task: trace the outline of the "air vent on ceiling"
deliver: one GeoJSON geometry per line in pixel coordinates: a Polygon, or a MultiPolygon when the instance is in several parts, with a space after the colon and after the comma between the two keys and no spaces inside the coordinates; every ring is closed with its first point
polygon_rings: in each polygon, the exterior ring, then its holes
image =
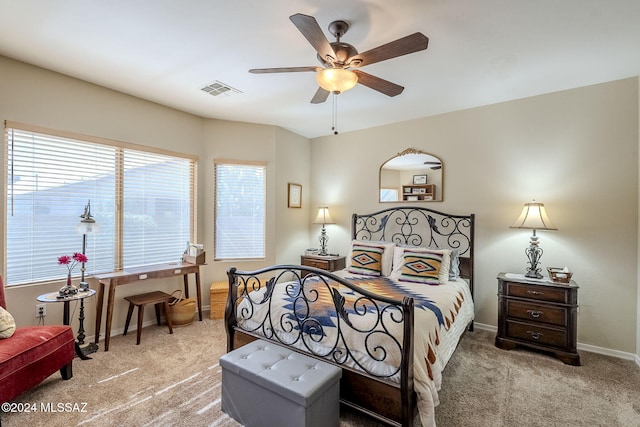
{"type": "Polygon", "coordinates": [[[213,96],[217,96],[222,95],[230,96],[236,94],[242,93],[242,92],[226,84],[216,80],[212,83],[200,89],[213,96]]]}

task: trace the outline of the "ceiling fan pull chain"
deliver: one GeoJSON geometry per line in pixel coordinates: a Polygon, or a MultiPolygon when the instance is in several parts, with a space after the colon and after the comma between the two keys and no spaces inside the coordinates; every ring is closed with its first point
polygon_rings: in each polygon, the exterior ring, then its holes
{"type": "Polygon", "coordinates": [[[337,98],[338,94],[334,92],[333,97],[333,107],[332,116],[333,123],[332,130],[335,136],[336,135],[338,134],[337,125],[337,98]]]}

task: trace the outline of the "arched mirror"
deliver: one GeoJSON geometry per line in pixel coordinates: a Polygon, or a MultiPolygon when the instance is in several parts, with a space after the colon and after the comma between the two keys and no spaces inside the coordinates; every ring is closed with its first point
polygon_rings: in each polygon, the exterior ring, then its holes
{"type": "Polygon", "coordinates": [[[380,167],[379,180],[379,202],[402,202],[443,201],[443,165],[441,159],[431,154],[415,149],[409,148],[398,154],[387,161],[380,167]]]}

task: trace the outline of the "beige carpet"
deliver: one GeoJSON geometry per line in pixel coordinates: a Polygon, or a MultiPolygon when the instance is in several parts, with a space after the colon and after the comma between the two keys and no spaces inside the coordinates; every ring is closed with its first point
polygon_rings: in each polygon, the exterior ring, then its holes
{"type": "MultiPolygon", "coordinates": [[[[222,321],[205,320],[176,330],[170,336],[165,326],[144,328],[141,345],[135,346],[135,333],[111,339],[110,352],[99,351],[88,361],[74,360],[74,379],[63,382],[58,374],[53,375],[37,387],[15,401],[34,404],[38,412],[1,414],[2,426],[106,426],[115,425],[138,426],[239,426],[220,411],[220,369],[217,358],[225,351],[226,344],[222,321]],[[58,404],[70,404],[58,412],[42,412],[42,406],[57,408],[58,404]]],[[[633,362],[582,352],[583,367],[568,366],[548,356],[519,350],[505,351],[493,347],[493,334],[479,330],[467,334],[446,369],[440,404],[436,409],[437,427],[460,426],[640,426],[640,370],[633,362]]],[[[344,408],[341,414],[341,427],[380,426],[371,419],[344,408]]]]}

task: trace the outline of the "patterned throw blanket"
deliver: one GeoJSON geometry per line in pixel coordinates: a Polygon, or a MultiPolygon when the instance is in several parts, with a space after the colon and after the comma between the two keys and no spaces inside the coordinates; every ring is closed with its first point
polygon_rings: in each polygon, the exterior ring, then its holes
{"type": "Polygon", "coordinates": [[[442,329],[448,331],[455,320],[465,298],[463,291],[443,286],[432,286],[392,280],[386,277],[370,278],[355,277],[351,276],[345,279],[372,293],[399,300],[408,295],[414,299],[414,310],[415,314],[414,327],[415,331],[414,338],[416,347],[418,343],[418,335],[428,336],[427,340],[419,342],[427,347],[423,349],[426,356],[423,361],[432,381],[434,378],[431,366],[436,363],[437,355],[436,350],[440,342],[439,334],[442,329]]]}
{"type": "MultiPolygon", "coordinates": [[[[426,356],[425,365],[429,373],[429,379],[434,379],[431,367],[436,361],[436,348],[439,343],[439,331],[444,327],[447,331],[455,320],[465,297],[463,291],[443,292],[437,287],[421,284],[417,285],[406,282],[395,281],[385,277],[347,276],[346,280],[371,293],[400,301],[406,296],[414,298],[415,324],[417,330],[428,335],[425,351],[426,356]]],[[[305,292],[309,296],[318,298],[312,305],[301,304],[299,284],[295,283],[282,298],[284,302],[282,308],[289,312],[288,316],[291,320],[313,318],[317,322],[294,322],[297,331],[301,326],[305,333],[316,335],[316,340],[321,340],[328,335],[328,329],[337,327],[338,318],[331,292],[323,292],[323,286],[314,277],[305,281],[305,292]]],[[[362,316],[365,311],[370,314],[377,313],[380,309],[351,289],[332,282],[331,287],[337,288],[344,299],[344,306],[347,316],[362,316]],[[356,303],[360,298],[361,304],[356,303]]],[[[400,341],[401,335],[394,337],[400,341]]]]}

